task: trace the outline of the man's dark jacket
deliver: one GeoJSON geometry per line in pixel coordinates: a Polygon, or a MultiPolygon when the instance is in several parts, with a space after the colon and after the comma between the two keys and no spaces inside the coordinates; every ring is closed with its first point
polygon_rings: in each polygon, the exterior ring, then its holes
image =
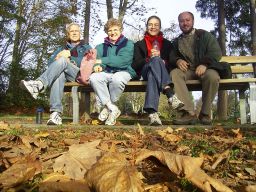
{"type": "MultiPolygon", "coordinates": [[[[196,29],[195,32],[196,38],[194,54],[195,52],[195,65],[197,66],[201,64],[205,65],[208,68],[212,68],[218,71],[218,69],[222,70],[223,67],[222,64],[218,62],[221,58],[222,54],[221,49],[216,39],[211,33],[201,29],[196,29]]],[[[178,43],[178,39],[182,36],[180,35],[179,37],[175,38],[172,42],[172,46],[169,59],[171,66],[172,69],[177,67],[176,63],[178,59],[182,59],[186,61],[188,60],[185,57],[180,51],[178,43]]]]}

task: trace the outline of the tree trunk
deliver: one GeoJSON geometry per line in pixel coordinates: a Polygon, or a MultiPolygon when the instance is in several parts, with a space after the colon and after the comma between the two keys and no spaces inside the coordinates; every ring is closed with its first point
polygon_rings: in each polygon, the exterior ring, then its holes
{"type": "Polygon", "coordinates": [[[106,0],[107,10],[107,15],[108,19],[113,18],[113,11],[112,0],[106,0]]]}
{"type": "Polygon", "coordinates": [[[128,3],[128,0],[120,0],[119,9],[119,19],[122,23],[123,21],[124,15],[125,15],[128,3]]]}
{"type": "Polygon", "coordinates": [[[84,20],[84,40],[87,42],[89,42],[89,36],[90,20],[90,15],[91,11],[90,13],[91,7],[91,0],[87,0],[85,1],[86,3],[85,9],[84,20]]]}
{"type": "MultiPolygon", "coordinates": [[[[21,88],[19,88],[19,83],[22,78],[23,78],[22,73],[22,68],[20,64],[21,59],[22,59],[20,54],[19,49],[21,34],[22,26],[22,22],[21,20],[17,20],[15,31],[15,34],[13,46],[12,59],[10,66],[10,72],[9,85],[7,93],[11,103],[15,105],[19,105],[19,101],[21,98],[21,91],[17,91],[21,88]]],[[[18,15],[22,17],[23,16],[24,6],[24,2],[23,0],[19,0],[18,5],[19,3],[18,10],[18,15]]]]}
{"type": "MultiPolygon", "coordinates": [[[[252,44],[252,55],[256,55],[256,9],[255,0],[250,0],[250,7],[251,23],[251,28],[252,44]]],[[[256,77],[256,65],[254,62],[253,66],[254,72],[254,77],[256,77]]]]}
{"type": "MultiPolygon", "coordinates": [[[[218,23],[219,39],[219,43],[222,51],[222,55],[226,55],[226,36],[225,17],[225,13],[224,4],[224,0],[218,0],[218,23]]],[[[227,118],[227,91],[219,91],[218,94],[217,113],[218,119],[221,120],[226,120],[227,118]]]]}

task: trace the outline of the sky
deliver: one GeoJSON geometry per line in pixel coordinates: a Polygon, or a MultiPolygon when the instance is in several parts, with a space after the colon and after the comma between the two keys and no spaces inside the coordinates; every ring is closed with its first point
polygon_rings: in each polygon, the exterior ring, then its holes
{"type": "MultiPolygon", "coordinates": [[[[148,14],[146,18],[154,14],[160,17],[162,24],[162,28],[166,28],[170,26],[170,23],[174,23],[178,24],[177,18],[179,14],[180,13],[184,11],[189,11],[193,13],[195,17],[195,22],[194,27],[197,28],[201,28],[209,31],[214,29],[214,22],[209,19],[204,19],[200,18],[200,13],[196,10],[195,5],[197,0],[143,0],[148,3],[148,7],[152,7],[155,8],[157,13],[152,12],[148,14]]],[[[103,42],[103,38],[107,35],[103,32],[103,28],[102,30],[98,31],[92,43],[92,45],[96,45],[103,42]]],[[[124,34],[125,36],[125,32],[124,30],[124,34]]]]}
{"type": "Polygon", "coordinates": [[[209,19],[204,19],[200,18],[200,13],[196,10],[195,5],[197,0],[151,0],[149,4],[149,6],[156,8],[157,12],[157,14],[156,15],[160,17],[162,22],[162,26],[164,27],[168,27],[171,21],[177,24],[178,24],[177,18],[180,12],[189,11],[193,13],[195,17],[195,28],[201,28],[206,30],[210,30],[214,29],[214,22],[209,19]]]}

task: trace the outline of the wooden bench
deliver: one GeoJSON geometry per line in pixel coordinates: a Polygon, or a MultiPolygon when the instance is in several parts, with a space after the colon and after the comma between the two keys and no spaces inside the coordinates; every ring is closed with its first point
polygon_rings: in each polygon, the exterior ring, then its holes
{"type": "MultiPolygon", "coordinates": [[[[252,124],[256,123],[256,56],[223,56],[220,61],[225,61],[231,64],[232,74],[232,79],[221,79],[220,82],[219,90],[239,90],[239,98],[240,112],[241,124],[247,123],[247,111],[249,111],[250,115],[250,123],[252,124]],[[249,105],[249,110],[247,110],[246,94],[247,89],[249,92],[249,97],[248,101],[249,105]]],[[[94,90],[88,85],[84,85],[73,82],[67,82],[65,85],[65,92],[72,92],[73,108],[73,123],[79,123],[80,115],[85,113],[90,114],[90,94],[94,90]]],[[[145,92],[147,81],[130,81],[126,87],[124,92],[145,92]]],[[[199,91],[202,89],[200,81],[196,80],[188,80],[186,83],[190,91],[199,91]]]]}

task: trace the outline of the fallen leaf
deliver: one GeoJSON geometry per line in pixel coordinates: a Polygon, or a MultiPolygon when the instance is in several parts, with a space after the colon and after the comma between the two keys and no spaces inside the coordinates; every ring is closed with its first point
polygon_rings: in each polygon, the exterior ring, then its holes
{"type": "Polygon", "coordinates": [[[165,128],[167,129],[161,130],[157,130],[156,132],[165,140],[169,142],[179,142],[182,138],[180,136],[173,134],[172,133],[174,132],[172,128],[170,127],[165,128]]]}
{"type": "Polygon", "coordinates": [[[140,192],[144,191],[142,185],[141,176],[135,167],[131,165],[131,163],[127,161],[124,154],[120,153],[107,153],[95,164],[94,164],[92,168],[87,172],[86,176],[89,186],[97,191],[102,192],[127,191],[140,192]]]}
{"type": "Polygon", "coordinates": [[[236,139],[240,139],[239,140],[243,138],[241,131],[240,133],[240,128],[236,129],[231,129],[232,131],[235,135],[236,139]]]}
{"type": "Polygon", "coordinates": [[[69,192],[90,192],[90,190],[86,181],[84,180],[74,180],[64,175],[62,175],[57,173],[53,173],[49,175],[39,184],[39,192],[58,192],[62,191],[69,192]]]}
{"type": "Polygon", "coordinates": [[[256,185],[250,185],[248,186],[245,187],[245,192],[256,192],[256,185]]]}
{"type": "Polygon", "coordinates": [[[137,125],[139,130],[139,134],[143,136],[145,135],[143,130],[140,124],[138,122],[137,125]]]}
{"type": "Polygon", "coordinates": [[[37,134],[36,133],[35,138],[45,138],[49,136],[50,134],[47,132],[41,132],[37,134]]]}
{"type": "Polygon", "coordinates": [[[186,129],[185,127],[181,127],[174,130],[176,132],[187,130],[186,129]]]}
{"type": "Polygon", "coordinates": [[[63,141],[66,146],[70,146],[74,144],[79,144],[79,140],[75,139],[64,139],[63,141]]]}
{"type": "Polygon", "coordinates": [[[0,182],[4,188],[8,188],[16,186],[27,181],[32,178],[33,178],[36,173],[41,172],[41,163],[37,160],[35,158],[31,159],[28,155],[28,157],[21,161],[14,164],[9,168],[3,172],[0,176],[0,182]]]}
{"type": "Polygon", "coordinates": [[[195,185],[202,190],[206,192],[212,192],[212,188],[217,191],[220,192],[232,192],[232,190],[228,187],[223,184],[219,181],[207,175],[200,167],[201,166],[203,162],[203,158],[195,158],[187,156],[183,156],[166,152],[161,151],[157,151],[141,150],[138,155],[135,162],[137,164],[141,161],[148,158],[148,157],[152,156],[158,159],[161,163],[169,168],[171,172],[175,173],[178,176],[183,176],[190,181],[195,185]]]}
{"type": "Polygon", "coordinates": [[[10,130],[10,128],[9,124],[3,121],[0,121],[0,129],[5,130],[10,130]]]}
{"type": "Polygon", "coordinates": [[[256,175],[256,173],[254,169],[250,168],[245,168],[246,173],[247,172],[252,176],[256,175]]]}
{"type": "Polygon", "coordinates": [[[225,151],[218,156],[218,157],[211,167],[213,169],[215,169],[218,165],[220,163],[225,159],[229,157],[230,151],[231,150],[227,150],[225,151]]]}
{"type": "Polygon", "coordinates": [[[101,156],[101,150],[95,148],[99,145],[100,141],[101,140],[97,140],[95,141],[82,144],[75,144],[69,147],[69,151],[56,159],[54,164],[53,166],[54,172],[64,172],[65,175],[73,179],[78,180],[83,179],[85,174],[97,160],[97,158],[101,156]]]}

